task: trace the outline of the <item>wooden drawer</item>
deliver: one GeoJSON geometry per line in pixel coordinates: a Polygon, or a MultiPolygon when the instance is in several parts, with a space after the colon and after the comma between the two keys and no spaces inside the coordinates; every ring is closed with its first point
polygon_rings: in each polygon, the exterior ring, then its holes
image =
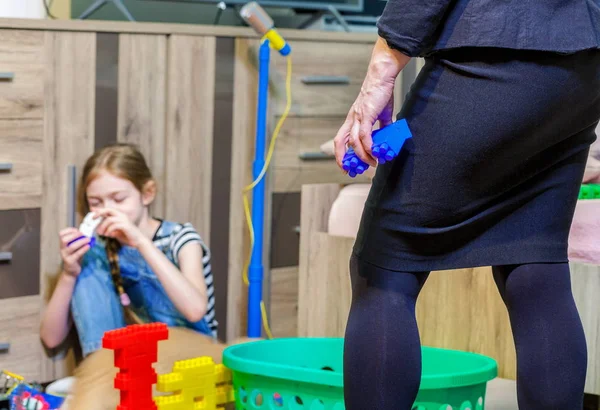
{"type": "Polygon", "coordinates": [[[338,167],[334,159],[306,160],[299,158],[300,153],[320,153],[320,146],[329,139],[333,138],[344,121],[343,117],[320,118],[316,117],[309,118],[295,117],[289,117],[284,124],[277,142],[273,158],[272,181],[273,192],[300,192],[302,184],[325,183],[336,183],[345,184],[362,182],[363,183],[371,181],[368,177],[364,175],[351,178],[342,172],[338,167]]]}
{"type": "Polygon", "coordinates": [[[277,269],[271,269],[271,300],[270,304],[271,320],[271,329],[275,337],[298,337],[297,325],[298,319],[298,279],[299,266],[291,266],[277,269]]]}
{"type": "Polygon", "coordinates": [[[0,304],[10,298],[36,295],[40,294],[40,228],[41,222],[40,209],[30,209],[28,210],[16,210],[0,211],[0,257],[0,304]]]}
{"type": "Polygon", "coordinates": [[[0,31],[0,73],[0,118],[43,118],[44,82],[44,35],[43,31],[25,30],[14,30],[6,29],[0,31]]]}
{"type": "Polygon", "coordinates": [[[43,120],[12,120],[0,119],[0,210],[13,209],[36,208],[41,206],[42,173],[43,120]]]}
{"type": "Polygon", "coordinates": [[[30,381],[41,380],[41,364],[43,349],[39,337],[39,331],[41,300],[40,295],[3,300],[0,304],[0,369],[5,369],[23,376],[30,381]]]}
{"type": "MultiPolygon", "coordinates": [[[[295,41],[292,46],[292,97],[293,105],[290,115],[301,116],[328,116],[337,115],[345,117],[358,94],[366,74],[372,50],[373,44],[361,43],[319,43],[308,41],[295,41]]],[[[275,114],[281,114],[285,107],[285,95],[286,59],[274,53],[272,60],[273,64],[274,83],[276,87],[272,92],[274,103],[275,114]]]]}

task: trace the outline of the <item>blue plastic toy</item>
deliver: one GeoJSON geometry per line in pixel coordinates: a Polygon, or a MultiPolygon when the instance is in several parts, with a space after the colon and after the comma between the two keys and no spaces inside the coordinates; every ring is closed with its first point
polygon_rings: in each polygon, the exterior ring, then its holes
{"type": "MultiPolygon", "coordinates": [[[[405,141],[412,136],[405,118],[380,129],[373,131],[372,136],[373,143],[372,148],[372,153],[378,160],[379,165],[391,161],[398,155],[405,141]]],[[[353,178],[357,175],[364,173],[370,166],[360,159],[350,146],[343,159],[343,169],[348,172],[348,175],[353,178]]]]}
{"type": "Polygon", "coordinates": [[[43,392],[42,388],[26,384],[20,384],[12,391],[9,397],[10,405],[10,410],[59,410],[65,398],[48,394],[43,392]]]}

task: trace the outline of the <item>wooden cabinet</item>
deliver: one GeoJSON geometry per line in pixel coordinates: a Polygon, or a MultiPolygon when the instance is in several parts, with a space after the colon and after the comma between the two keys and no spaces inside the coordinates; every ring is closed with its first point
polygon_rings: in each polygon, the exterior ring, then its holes
{"type": "Polygon", "coordinates": [[[6,30],[0,30],[0,37],[2,41],[0,47],[0,119],[32,118],[37,119],[43,119],[44,81],[44,35],[43,31],[17,30],[6,30]]]}
{"type": "MultiPolygon", "coordinates": [[[[371,180],[365,174],[352,178],[341,172],[333,158],[324,158],[319,147],[327,141],[333,139],[344,122],[359,93],[367,71],[374,42],[332,42],[316,43],[312,41],[295,41],[292,45],[292,107],[277,142],[270,176],[269,193],[274,199],[277,194],[277,207],[273,205],[270,223],[272,238],[289,237],[293,224],[300,220],[299,194],[303,185],[321,183],[349,184],[354,183],[367,183],[371,180]],[[278,199],[285,194],[286,200],[278,199]]],[[[297,310],[298,295],[285,289],[298,282],[298,246],[283,246],[271,241],[269,249],[271,253],[269,260],[278,262],[269,272],[271,325],[276,336],[296,336],[297,310]],[[280,261],[289,261],[290,265],[281,265],[280,261]]],[[[286,97],[285,92],[286,60],[277,55],[273,57],[274,77],[272,90],[273,112],[271,130],[279,119],[285,107],[286,97]]],[[[401,77],[396,81],[395,112],[399,110],[403,98],[401,77]]],[[[296,238],[292,243],[296,244],[302,239],[296,238]]]]}
{"type": "MultiPolygon", "coordinates": [[[[76,32],[45,32],[45,54],[46,58],[45,79],[45,104],[43,160],[42,219],[40,268],[41,278],[42,311],[53,290],[53,286],[62,267],[58,234],[60,230],[79,222],[75,215],[75,197],[76,193],[75,178],[79,175],[86,160],[94,151],[95,145],[94,125],[96,120],[95,102],[96,90],[96,33],[76,32]]],[[[69,375],[75,366],[76,356],[70,344],[66,342],[65,346],[50,352],[42,362],[42,380],[52,380],[69,375]]]]}
{"type": "MultiPolygon", "coordinates": [[[[349,109],[359,92],[366,73],[372,49],[372,44],[365,43],[294,41],[292,45],[292,97],[293,103],[291,112],[293,116],[308,117],[336,117],[345,118],[349,109]]],[[[287,67],[287,60],[275,54],[273,58],[273,67],[277,86],[275,115],[281,115],[285,106],[285,89],[284,84],[287,67]]]]}
{"type": "Polygon", "coordinates": [[[42,353],[39,338],[39,314],[42,303],[39,295],[0,300],[0,368],[18,373],[30,380],[41,380],[42,376],[42,353]]]}
{"type": "MultiPolygon", "coordinates": [[[[325,182],[342,184],[369,181],[365,175],[352,179],[340,171],[332,157],[322,157],[319,146],[334,138],[359,93],[366,74],[375,38],[369,35],[343,35],[338,37],[323,33],[313,33],[309,38],[287,38],[292,48],[291,109],[276,142],[271,167],[267,176],[267,213],[264,244],[265,252],[265,277],[264,298],[270,312],[271,326],[275,336],[296,336],[297,292],[293,291],[298,280],[298,245],[297,222],[300,218],[299,195],[302,185],[325,182]],[[276,261],[276,266],[269,266],[269,261],[276,261]],[[286,243],[290,246],[281,246],[282,237],[286,243]],[[273,254],[285,251],[285,255],[273,254]],[[295,234],[295,241],[289,238],[295,234]]],[[[248,229],[245,222],[240,192],[245,185],[251,182],[251,165],[253,154],[255,131],[258,41],[239,39],[236,43],[236,64],[235,79],[233,145],[237,148],[233,155],[232,172],[232,197],[229,235],[236,246],[230,246],[230,275],[238,284],[230,283],[229,310],[245,309],[247,290],[238,281],[248,253],[248,229]],[[233,195],[240,199],[234,202],[233,195]]],[[[288,60],[273,51],[271,55],[269,99],[269,139],[286,106],[286,80],[288,60]]],[[[239,334],[239,330],[245,328],[245,316],[241,315],[236,326],[229,322],[228,335],[239,334]]],[[[399,91],[396,96],[399,103],[402,95],[399,91]]],[[[396,87],[401,90],[401,80],[396,87]]]]}
{"type": "MultiPolygon", "coordinates": [[[[0,210],[32,208],[41,206],[42,172],[43,119],[4,119],[0,118],[0,210]]],[[[2,94],[2,88],[0,84],[0,98],[2,94]]]]}
{"type": "MultiPolygon", "coordinates": [[[[320,153],[320,146],[328,140],[333,138],[345,120],[352,104],[358,95],[366,73],[372,49],[372,44],[366,43],[295,41],[292,48],[292,77],[291,84],[292,106],[289,116],[284,124],[275,150],[272,173],[272,192],[299,192],[302,185],[319,182],[329,182],[348,183],[348,177],[341,173],[333,158],[317,158],[320,153]]],[[[287,60],[275,54],[273,58],[273,73],[275,86],[272,92],[273,108],[272,128],[283,112],[286,103],[285,84],[287,69],[287,60]]],[[[364,176],[360,176],[353,181],[362,182],[368,179],[364,176]]]]}
{"type": "Polygon", "coordinates": [[[0,210],[0,281],[0,368],[17,372],[31,380],[39,380],[42,375],[42,362],[43,354],[39,339],[39,315],[42,303],[40,295],[39,270],[40,236],[40,214],[39,209],[0,210]]]}
{"type": "Polygon", "coordinates": [[[44,33],[40,31],[18,30],[0,29],[1,42],[0,49],[0,210],[39,207],[41,199],[41,154],[43,130],[44,106],[44,33]]]}
{"type": "Polygon", "coordinates": [[[43,31],[1,29],[0,34],[3,40],[0,45],[0,224],[2,228],[0,243],[0,367],[21,374],[31,380],[43,380],[44,354],[39,338],[39,320],[42,304],[40,289],[40,239],[41,223],[40,209],[42,202],[42,159],[44,132],[44,109],[45,37],[43,31]]]}
{"type": "Polygon", "coordinates": [[[320,146],[328,140],[334,137],[344,121],[344,118],[336,117],[289,117],[284,124],[276,147],[271,171],[272,191],[277,193],[288,192],[300,192],[302,185],[323,182],[345,184],[351,182],[367,182],[368,178],[363,174],[351,180],[348,176],[341,172],[336,163],[334,158],[317,158],[321,154],[320,146]]]}
{"type": "Polygon", "coordinates": [[[97,122],[113,122],[118,134],[102,139],[101,143],[123,141],[137,143],[156,172],[161,194],[157,204],[157,214],[185,222],[190,221],[208,236],[210,211],[199,203],[210,203],[211,145],[212,138],[212,93],[214,69],[205,63],[214,55],[214,36],[171,36],[171,55],[166,54],[167,35],[117,34],[116,46],[122,45],[117,60],[122,63],[116,100],[118,104],[117,115],[110,115],[96,97],[107,85],[104,73],[98,71],[98,41],[105,41],[94,31],[29,30],[0,29],[3,41],[0,45],[0,223],[2,229],[0,241],[0,367],[23,375],[29,380],[46,381],[69,375],[75,366],[77,355],[70,345],[52,352],[45,352],[39,338],[40,317],[61,268],[58,237],[59,230],[80,222],[75,213],[76,182],[86,159],[99,147],[95,134],[97,122]],[[172,195],[168,202],[167,181],[173,190],[183,186],[195,194],[191,197],[172,195]],[[197,164],[203,164],[203,190],[195,189],[197,164]],[[156,63],[139,66],[143,61],[156,63]]]}
{"type": "MultiPolygon", "coordinates": [[[[45,352],[38,337],[39,320],[61,269],[58,238],[59,229],[79,223],[75,210],[76,183],[85,160],[97,149],[114,142],[136,143],[144,154],[158,183],[158,197],[151,209],[153,216],[194,224],[209,247],[217,238],[220,248],[212,250],[220,339],[231,339],[245,334],[246,292],[241,280],[242,265],[248,253],[249,238],[242,205],[242,188],[251,182],[255,127],[258,36],[251,29],[140,23],[14,20],[0,20],[0,225],[9,218],[14,226],[26,215],[34,215],[33,228],[18,237],[25,240],[27,253],[15,252],[12,264],[0,264],[0,367],[39,381],[48,381],[71,374],[76,362],[76,350],[69,348],[45,352]],[[19,275],[27,274],[27,281],[10,282],[19,275]]],[[[267,195],[299,192],[302,184],[317,182],[346,182],[346,178],[331,159],[307,161],[302,154],[318,152],[321,144],[334,136],[360,89],[375,36],[340,33],[318,33],[292,30],[284,34],[293,47],[292,111],[282,130],[268,176],[267,195]]],[[[294,298],[297,269],[293,266],[280,268],[273,284],[273,310],[282,305],[276,321],[285,324],[285,333],[294,333],[296,304],[294,298]]],[[[269,133],[285,107],[286,59],[272,52],[269,133]]],[[[12,232],[3,224],[0,253],[9,251],[12,232]]],[[[267,268],[265,302],[269,301],[270,278],[267,268]]],[[[266,219],[271,220],[268,205],[266,219]]]]}
{"type": "Polygon", "coordinates": [[[40,247],[40,209],[21,209],[0,211],[0,260],[0,304],[12,298],[39,295],[40,291],[39,269],[40,247]]]}

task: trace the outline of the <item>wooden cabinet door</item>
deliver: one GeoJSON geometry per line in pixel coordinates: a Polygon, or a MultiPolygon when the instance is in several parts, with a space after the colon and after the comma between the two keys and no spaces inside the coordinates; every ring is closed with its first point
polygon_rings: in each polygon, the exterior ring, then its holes
{"type": "Polygon", "coordinates": [[[183,222],[191,222],[208,245],[210,235],[210,214],[212,171],[216,49],[216,37],[189,36],[171,35],[169,39],[168,54],[166,138],[166,186],[165,213],[167,218],[183,222]]]}
{"type": "MultiPolygon", "coordinates": [[[[96,62],[96,34],[79,32],[45,32],[45,78],[43,164],[41,244],[41,291],[44,303],[48,300],[61,265],[59,251],[58,232],[65,227],[70,226],[73,221],[75,190],[72,171],[78,176],[85,161],[94,152],[94,133],[96,62]]],[[[74,355],[69,351],[52,352],[51,360],[42,360],[42,375],[45,380],[51,380],[69,375],[74,366],[74,355]]]]}

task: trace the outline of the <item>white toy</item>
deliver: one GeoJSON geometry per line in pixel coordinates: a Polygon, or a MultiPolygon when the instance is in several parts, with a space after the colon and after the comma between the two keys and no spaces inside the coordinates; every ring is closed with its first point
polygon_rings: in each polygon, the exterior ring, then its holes
{"type": "MultiPolygon", "coordinates": [[[[94,219],[94,213],[90,211],[85,217],[79,227],[80,232],[86,237],[91,239],[90,243],[90,247],[94,246],[95,238],[94,234],[97,227],[102,222],[103,218],[98,217],[94,219]]],[[[79,239],[81,238],[76,238],[79,239]]]]}

